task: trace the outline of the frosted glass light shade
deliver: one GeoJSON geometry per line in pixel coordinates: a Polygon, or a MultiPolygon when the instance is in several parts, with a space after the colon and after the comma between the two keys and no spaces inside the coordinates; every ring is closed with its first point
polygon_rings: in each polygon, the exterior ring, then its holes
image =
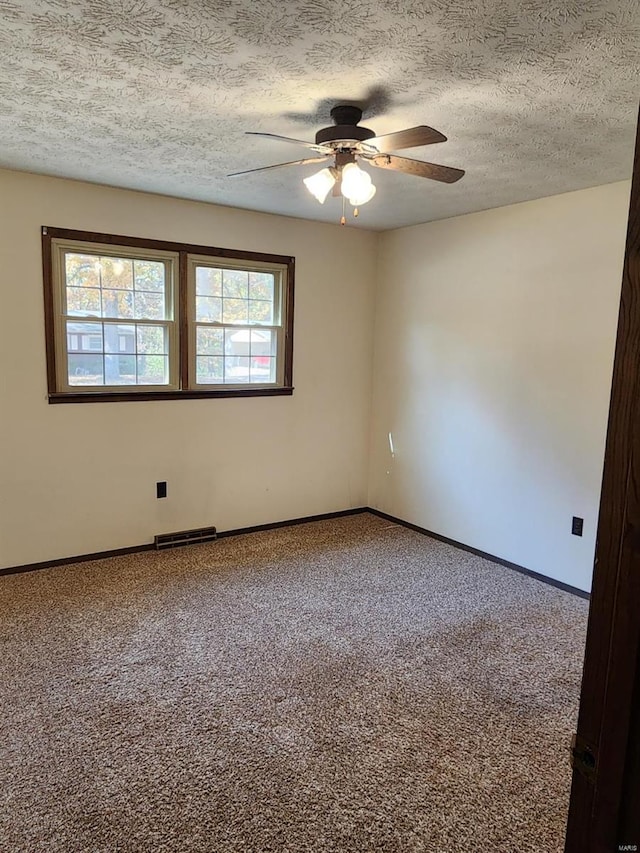
{"type": "Polygon", "coordinates": [[[364,204],[368,201],[375,195],[376,189],[371,180],[369,174],[361,169],[354,163],[349,163],[343,168],[342,175],[341,191],[344,196],[349,199],[350,203],[355,206],[364,204]]]}
{"type": "Polygon", "coordinates": [[[329,169],[326,168],[304,179],[303,181],[307,188],[311,193],[320,203],[324,203],[325,199],[335,183],[335,178],[329,169]]]}
{"type": "Polygon", "coordinates": [[[369,175],[358,167],[355,163],[349,163],[342,169],[342,194],[348,198],[362,193],[371,183],[371,179],[369,175]]]}
{"type": "Polygon", "coordinates": [[[370,181],[369,187],[365,189],[360,193],[349,197],[349,202],[354,206],[360,206],[366,203],[372,199],[376,192],[376,187],[370,181]]]}

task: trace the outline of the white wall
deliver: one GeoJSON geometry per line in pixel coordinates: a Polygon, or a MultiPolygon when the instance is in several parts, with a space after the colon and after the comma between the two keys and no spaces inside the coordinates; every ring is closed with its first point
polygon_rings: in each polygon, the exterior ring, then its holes
{"type": "Polygon", "coordinates": [[[586,590],[590,588],[630,185],[624,182],[390,232],[380,238],[369,505],[481,550],[586,590]],[[570,535],[572,515],[585,517],[584,538],[570,535]],[[393,438],[395,456],[389,450],[389,432],[393,438]]]}
{"type": "Polygon", "coordinates": [[[14,172],[0,171],[0,291],[2,295],[0,330],[0,568],[149,542],[156,533],[214,524],[221,530],[361,506],[366,503],[374,296],[375,233],[14,172]],[[294,351],[294,395],[290,397],[48,405],[46,395],[40,227],[46,225],[293,255],[297,258],[294,351]],[[156,500],[155,482],[168,481],[168,499],[156,500]]]}

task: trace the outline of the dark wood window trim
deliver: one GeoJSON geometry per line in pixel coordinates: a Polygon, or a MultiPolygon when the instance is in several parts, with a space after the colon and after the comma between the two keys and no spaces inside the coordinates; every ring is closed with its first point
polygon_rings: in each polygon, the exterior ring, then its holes
{"type": "Polygon", "coordinates": [[[288,256],[166,241],[43,226],[42,230],[42,247],[48,398],[49,403],[83,403],[178,399],[289,396],[293,394],[293,327],[295,258],[288,256]],[[89,390],[76,392],[58,391],[57,377],[52,256],[52,243],[54,239],[71,240],[177,253],[179,257],[178,266],[178,293],[180,340],[179,367],[180,389],[144,391],[89,390]],[[232,388],[223,386],[196,390],[187,387],[188,360],[187,327],[187,259],[189,255],[203,255],[222,259],[282,265],[287,267],[287,284],[282,297],[285,314],[283,361],[285,366],[282,386],[232,388]]]}

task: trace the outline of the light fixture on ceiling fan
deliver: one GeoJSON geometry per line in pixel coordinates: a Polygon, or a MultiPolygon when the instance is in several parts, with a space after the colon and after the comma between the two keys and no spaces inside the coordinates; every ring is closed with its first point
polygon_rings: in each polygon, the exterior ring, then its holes
{"type": "Polygon", "coordinates": [[[356,209],[372,199],[376,192],[376,188],[367,172],[362,169],[352,160],[341,167],[325,168],[304,179],[303,182],[311,193],[320,203],[324,203],[328,194],[339,181],[339,190],[342,196],[347,199],[356,209]]]}
{"type": "Polygon", "coordinates": [[[465,175],[463,170],[396,156],[388,152],[404,148],[409,148],[446,141],[446,136],[427,126],[419,126],[377,137],[372,129],[359,126],[363,111],[358,107],[350,105],[339,105],[330,110],[334,125],[319,130],[313,143],[268,133],[248,132],[249,134],[302,145],[314,151],[320,156],[233,173],[228,177],[293,165],[305,165],[313,163],[325,163],[332,158],[333,163],[303,180],[306,187],[320,203],[324,203],[329,193],[335,196],[342,196],[343,206],[342,224],[345,223],[344,208],[346,199],[354,206],[354,215],[358,216],[358,208],[372,199],[377,191],[369,174],[358,165],[358,161],[380,168],[390,169],[451,184],[465,175]]]}

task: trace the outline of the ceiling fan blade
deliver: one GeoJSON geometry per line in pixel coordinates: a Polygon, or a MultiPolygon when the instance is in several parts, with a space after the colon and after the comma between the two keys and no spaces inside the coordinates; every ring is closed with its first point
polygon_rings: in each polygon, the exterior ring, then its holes
{"type": "Polygon", "coordinates": [[[447,141],[447,137],[438,131],[428,126],[419,126],[379,136],[366,141],[367,143],[375,146],[381,153],[385,153],[401,149],[410,148],[447,141]]]}
{"type": "Polygon", "coordinates": [[[326,162],[326,156],[322,156],[320,157],[310,158],[262,167],[237,172],[228,174],[227,177],[232,177],[256,172],[260,172],[268,170],[275,169],[287,166],[291,166],[304,165],[314,163],[326,162]]]}
{"type": "Polygon", "coordinates": [[[253,135],[285,142],[300,145],[318,151],[325,151],[330,152],[331,150],[329,147],[320,145],[310,142],[291,138],[270,133],[256,132],[246,132],[247,135],[253,135]]]}
{"type": "Polygon", "coordinates": [[[431,179],[447,183],[453,183],[459,180],[465,174],[464,170],[396,156],[387,154],[382,154],[364,158],[366,162],[381,168],[400,171],[408,174],[431,179]]]}

